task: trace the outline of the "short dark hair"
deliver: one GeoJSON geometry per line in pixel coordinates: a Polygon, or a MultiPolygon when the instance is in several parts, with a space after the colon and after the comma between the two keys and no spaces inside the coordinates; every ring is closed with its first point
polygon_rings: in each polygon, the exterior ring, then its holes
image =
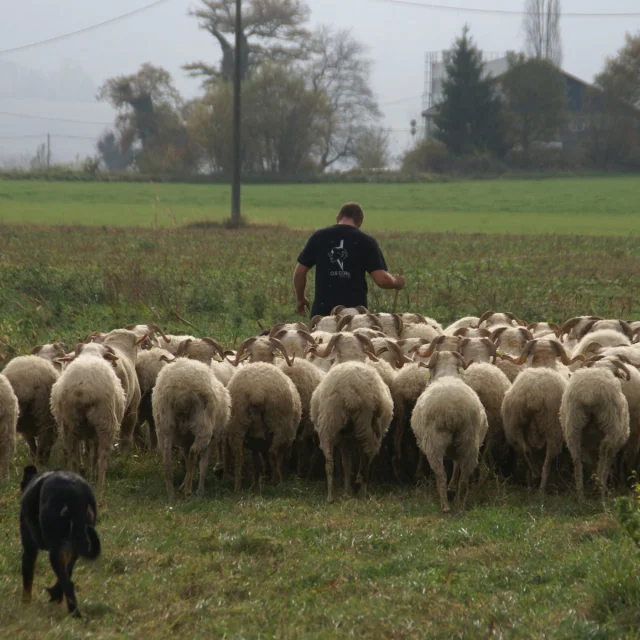
{"type": "Polygon", "coordinates": [[[347,218],[352,219],[355,223],[359,225],[363,223],[364,217],[364,213],[362,208],[359,203],[351,202],[343,205],[338,215],[338,221],[347,218]]]}

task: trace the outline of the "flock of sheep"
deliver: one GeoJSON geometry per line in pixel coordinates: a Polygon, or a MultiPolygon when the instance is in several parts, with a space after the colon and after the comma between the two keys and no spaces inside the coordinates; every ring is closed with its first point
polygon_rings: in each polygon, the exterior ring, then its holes
{"type": "Polygon", "coordinates": [[[323,458],[330,502],[334,500],[334,462],[341,464],[345,493],[365,496],[372,469],[387,469],[393,478],[413,481],[423,473],[425,456],[434,475],[443,511],[449,511],[449,492],[463,508],[470,478],[481,460],[496,472],[510,478],[518,467],[544,491],[554,462],[566,446],[572,459],[578,498],[583,499],[583,465],[596,476],[596,486],[605,493],[610,477],[623,484],[637,468],[640,439],[640,323],[588,316],[570,319],[560,327],[547,323],[526,324],[510,313],[487,312],[481,317],[466,317],[445,328],[436,321],[416,313],[373,314],[362,308],[338,308],[330,316],[313,318],[311,322],[278,325],[228,351],[216,339],[166,335],[156,325],[133,325],[104,334],[95,332],[68,354],[59,343],[35,347],[30,355],[14,357],[0,374],[0,479],[7,478],[15,449],[16,430],[25,438],[35,464],[46,465],[56,438],[60,437],[71,471],[87,468],[97,479],[98,495],[104,492],[108,463],[116,442],[123,456],[134,447],[160,449],[169,499],[174,491],[172,453],[178,447],[185,474],[182,491],[191,495],[196,466],[199,462],[199,494],[203,492],[210,454],[214,454],[216,476],[232,475],[236,492],[242,487],[244,450],[252,452],[255,478],[265,470],[275,483],[282,480],[291,465],[299,475],[311,475],[323,458]],[[453,462],[450,484],[444,460],[453,462]]]}

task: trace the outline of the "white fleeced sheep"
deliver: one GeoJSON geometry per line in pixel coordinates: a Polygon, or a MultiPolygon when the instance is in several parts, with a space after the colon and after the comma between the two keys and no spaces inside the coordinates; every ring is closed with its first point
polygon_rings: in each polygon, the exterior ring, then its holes
{"type": "MultiPolygon", "coordinates": [[[[137,423],[136,432],[139,433],[143,424],[146,422],[149,429],[149,438],[151,449],[157,448],[157,439],[155,421],[153,417],[152,404],[152,391],[155,386],[158,375],[167,362],[171,361],[175,358],[171,353],[163,349],[157,348],[146,350],[142,350],[137,356],[135,368],[140,387],[141,397],[137,418],[137,423]]],[[[138,443],[144,447],[142,440],[138,443]]]]}
{"type": "Polygon", "coordinates": [[[509,356],[503,355],[504,360],[513,362],[516,366],[524,366],[532,368],[542,367],[555,370],[566,378],[569,377],[571,370],[576,369],[581,367],[585,360],[584,355],[578,355],[570,359],[567,355],[562,344],[556,338],[542,338],[540,339],[535,339],[527,343],[520,356],[517,360],[513,360],[509,356]]]}
{"type": "Polygon", "coordinates": [[[540,477],[540,491],[545,492],[552,463],[562,451],[563,439],[559,418],[559,412],[563,394],[567,385],[567,378],[558,372],[547,368],[528,368],[520,374],[505,395],[502,407],[502,417],[506,439],[510,446],[525,458],[530,474],[530,482],[540,477]],[[541,473],[533,457],[544,450],[545,455],[541,473]]]}
{"type": "Polygon", "coordinates": [[[511,382],[515,380],[519,373],[523,370],[523,366],[515,363],[514,360],[519,358],[528,342],[533,341],[533,336],[529,330],[524,327],[521,326],[517,327],[499,327],[492,332],[492,340],[495,344],[498,352],[510,357],[503,359],[497,359],[496,366],[508,377],[511,382]]]}
{"type": "Polygon", "coordinates": [[[348,315],[342,316],[340,321],[337,326],[337,331],[339,332],[343,331],[352,332],[357,329],[373,329],[382,332],[382,328],[378,317],[368,312],[363,314],[353,315],[354,316],[348,315]]]}
{"type": "Polygon", "coordinates": [[[428,342],[432,342],[442,335],[441,331],[429,324],[425,323],[413,323],[405,322],[402,339],[422,339],[428,342]]]}
{"type": "Polygon", "coordinates": [[[558,337],[560,333],[560,328],[557,324],[553,323],[543,322],[535,322],[528,325],[527,329],[531,332],[533,338],[538,338],[549,337],[553,336],[558,337]]]}
{"type": "Polygon", "coordinates": [[[369,339],[364,336],[347,332],[341,332],[333,335],[329,342],[322,351],[317,347],[311,347],[307,353],[323,359],[332,358],[334,363],[340,364],[351,361],[357,361],[364,362],[369,358],[376,361],[375,348],[369,339]]]}
{"type": "Polygon", "coordinates": [[[228,388],[232,403],[231,416],[227,430],[227,441],[234,457],[235,491],[239,492],[241,487],[244,446],[250,448],[254,454],[254,470],[257,475],[259,454],[267,455],[271,467],[272,479],[274,483],[283,479],[283,464],[284,458],[295,439],[302,412],[300,396],[294,384],[277,366],[263,362],[257,362],[240,368],[234,375],[228,388]]]}
{"type": "Polygon", "coordinates": [[[152,394],[152,408],[157,430],[158,446],[162,453],[165,479],[169,500],[173,495],[172,447],[176,444],[181,447],[186,463],[186,474],[183,485],[185,495],[191,495],[196,464],[199,458],[199,475],[198,494],[203,495],[211,445],[218,445],[222,442],[230,415],[230,395],[213,374],[210,367],[198,361],[185,358],[178,358],[160,371],[152,394]]]}
{"type": "Polygon", "coordinates": [[[103,496],[105,485],[108,459],[124,415],[126,403],[125,393],[111,363],[117,362],[117,357],[110,347],[100,344],[78,345],[75,355],[68,357],[69,363],[52,388],[51,395],[51,410],[58,426],[60,436],[70,462],[72,471],[78,472],[80,465],[80,449],[83,442],[87,444],[91,454],[91,464],[94,474],[97,470],[98,484],[98,493],[103,496]]]}
{"type": "Polygon", "coordinates": [[[338,330],[338,326],[341,320],[341,317],[337,315],[332,315],[328,316],[314,316],[309,323],[312,336],[316,331],[321,331],[331,333],[336,333],[338,330]]]}
{"type": "Polygon", "coordinates": [[[444,330],[444,333],[448,335],[454,335],[454,333],[460,329],[471,328],[475,329],[479,328],[480,317],[468,316],[460,319],[447,326],[444,330]]]}
{"type": "Polygon", "coordinates": [[[187,340],[198,340],[194,336],[185,334],[183,335],[165,334],[169,342],[164,344],[163,348],[168,351],[173,355],[176,356],[180,344],[187,340]]]}
{"type": "Polygon", "coordinates": [[[360,489],[361,497],[366,497],[370,464],[379,451],[382,440],[389,427],[393,413],[393,403],[390,390],[374,369],[360,362],[347,362],[333,367],[324,378],[313,394],[311,402],[311,418],[314,424],[324,456],[328,490],[328,502],[334,501],[333,478],[335,448],[341,451],[345,494],[351,494],[351,463],[353,454],[359,456],[359,463],[356,484],[360,489]]]}
{"type": "Polygon", "coordinates": [[[18,420],[17,432],[21,434],[28,445],[33,463],[37,466],[47,464],[56,435],[56,427],[50,406],[51,390],[53,385],[61,375],[52,362],[47,359],[33,355],[17,357],[11,360],[5,368],[3,373],[9,381],[18,400],[20,408],[20,416],[18,420]]]}
{"type": "Polygon", "coordinates": [[[217,340],[207,337],[200,339],[186,339],[181,342],[175,352],[176,357],[184,357],[196,360],[204,364],[209,365],[214,358],[218,357],[221,361],[225,359],[225,354],[223,346],[217,340]]]}
{"type": "Polygon", "coordinates": [[[131,331],[141,340],[140,344],[140,348],[146,350],[153,347],[157,348],[161,348],[170,342],[170,338],[165,334],[161,328],[154,324],[131,324],[125,326],[124,329],[131,331]],[[162,344],[158,337],[159,335],[162,339],[162,344]]]}
{"type": "Polygon", "coordinates": [[[563,343],[567,351],[571,352],[583,336],[587,326],[591,326],[594,322],[602,319],[601,317],[592,315],[590,316],[580,316],[572,318],[564,322],[561,326],[558,334],[560,339],[563,343]]]}
{"type": "Polygon", "coordinates": [[[384,334],[388,337],[398,339],[402,337],[404,330],[404,322],[402,316],[396,313],[377,313],[376,316],[384,334]]]}
{"type": "Polygon", "coordinates": [[[303,358],[308,347],[316,344],[316,341],[306,329],[288,329],[283,326],[276,331],[274,327],[269,335],[282,343],[290,356],[298,358],[303,358]]]}
{"type": "Polygon", "coordinates": [[[601,350],[608,347],[631,346],[631,340],[622,333],[613,329],[602,329],[600,330],[586,333],[580,340],[572,351],[572,358],[581,355],[588,359],[592,356],[598,355],[601,350]]]}
{"type": "Polygon", "coordinates": [[[293,382],[299,394],[301,403],[301,418],[297,429],[296,440],[297,471],[298,476],[302,476],[302,471],[306,463],[310,468],[315,448],[314,443],[314,428],[311,419],[311,396],[324,377],[324,373],[311,363],[302,359],[298,359],[290,366],[283,362],[278,365],[279,369],[293,382]]]}
{"type": "Polygon", "coordinates": [[[477,466],[480,448],[488,429],[486,412],[476,393],[459,378],[459,369],[467,365],[459,354],[454,352],[438,352],[433,354],[428,366],[431,373],[429,384],[416,403],[411,420],[411,426],[420,450],[425,454],[434,473],[443,512],[450,511],[447,494],[447,479],[444,464],[445,456],[454,459],[454,470],[450,488],[456,487],[456,501],[464,509],[469,478],[477,466]]]}
{"type": "Polygon", "coordinates": [[[50,344],[38,345],[31,350],[31,355],[37,356],[52,363],[57,370],[60,371],[62,367],[61,363],[56,360],[66,357],[66,353],[62,344],[58,342],[50,344]]]}
{"type": "Polygon", "coordinates": [[[526,323],[515,316],[515,314],[508,312],[497,313],[490,310],[482,315],[479,320],[478,327],[493,330],[500,327],[509,327],[526,326],[526,323]]]}
{"type": "Polygon", "coordinates": [[[584,499],[583,476],[583,462],[587,462],[591,467],[597,458],[596,476],[602,495],[606,493],[609,472],[617,454],[627,443],[630,432],[628,403],[621,389],[621,378],[626,379],[629,373],[625,366],[612,360],[603,360],[572,374],[562,400],[560,411],[560,418],[564,439],[573,460],[576,487],[579,501],[584,499]]]}
{"type": "Polygon", "coordinates": [[[231,363],[236,367],[242,362],[247,361],[253,363],[261,362],[265,363],[274,364],[277,353],[284,358],[288,365],[292,365],[286,348],[280,341],[273,337],[267,336],[250,337],[241,343],[236,353],[235,358],[231,363]]]}
{"type": "Polygon", "coordinates": [[[15,451],[16,430],[19,413],[19,409],[18,400],[9,381],[4,375],[0,374],[0,481],[7,481],[9,478],[10,467],[15,451]]]}

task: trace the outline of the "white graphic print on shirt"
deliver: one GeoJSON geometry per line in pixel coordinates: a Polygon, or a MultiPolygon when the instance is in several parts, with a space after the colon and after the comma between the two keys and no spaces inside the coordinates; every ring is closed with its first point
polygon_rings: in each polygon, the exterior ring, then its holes
{"type": "Polygon", "coordinates": [[[330,262],[339,265],[340,271],[331,271],[330,274],[334,276],[345,277],[351,277],[351,273],[344,270],[344,262],[348,257],[348,253],[344,246],[344,240],[341,240],[340,245],[331,249],[328,255],[330,262]]]}

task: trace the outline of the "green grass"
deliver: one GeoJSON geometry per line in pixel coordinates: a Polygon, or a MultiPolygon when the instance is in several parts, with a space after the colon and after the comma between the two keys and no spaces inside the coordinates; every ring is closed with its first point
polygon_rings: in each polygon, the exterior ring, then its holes
{"type": "MultiPolygon", "coordinates": [[[[343,202],[355,200],[363,204],[367,216],[366,227],[370,231],[488,233],[549,233],[601,235],[624,235],[640,233],[640,217],[636,205],[640,187],[640,178],[635,177],[488,181],[393,185],[363,184],[245,186],[243,190],[243,212],[253,222],[264,224],[284,224],[294,228],[312,229],[329,224],[343,202]]],[[[112,183],[78,183],[23,181],[0,181],[0,223],[71,224],[134,226],[154,226],[154,190],[152,184],[112,183]]],[[[229,216],[229,188],[225,186],[163,184],[158,187],[160,201],[157,208],[158,223],[164,226],[181,225],[200,220],[220,221],[229,216]]]]}
{"type": "Polygon", "coordinates": [[[640,616],[640,578],[637,571],[638,553],[617,527],[607,505],[594,503],[579,507],[569,495],[543,498],[523,490],[493,483],[472,491],[466,513],[445,518],[440,515],[433,483],[418,489],[376,486],[369,501],[344,499],[333,505],[325,504],[325,483],[290,481],[279,487],[245,492],[237,498],[210,476],[205,497],[167,504],[159,455],[151,454],[126,462],[112,459],[107,492],[98,523],[104,552],[97,565],[80,564],[75,577],[85,622],[67,619],[65,609],[48,603],[41,588],[53,582],[46,554],[40,555],[32,604],[20,603],[20,550],[17,525],[18,495],[14,487],[0,489],[0,597],[3,603],[2,636],[8,638],[50,637],[146,638],[201,637],[254,638],[342,637],[387,638],[627,638],[636,637],[640,616]]]}

